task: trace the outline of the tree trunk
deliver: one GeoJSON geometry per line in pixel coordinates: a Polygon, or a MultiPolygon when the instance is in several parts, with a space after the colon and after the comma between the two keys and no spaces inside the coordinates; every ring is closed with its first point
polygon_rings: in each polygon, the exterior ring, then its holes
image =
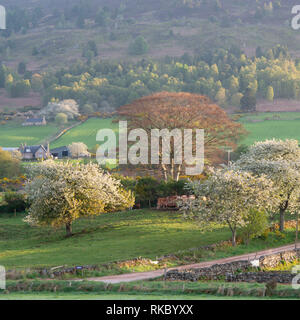
{"type": "Polygon", "coordinates": [[[167,182],[168,180],[167,169],[165,165],[163,163],[162,165],[163,173],[165,181],[167,182]]]}
{"type": "Polygon", "coordinates": [[[71,237],[72,235],[72,223],[67,223],[66,225],[66,229],[67,237],[71,237]]]}
{"type": "Polygon", "coordinates": [[[289,203],[290,195],[292,194],[289,194],[286,201],[282,203],[282,205],[280,207],[280,232],[283,232],[284,230],[284,225],[285,219],[284,214],[285,216],[285,211],[287,210],[289,203]]]}
{"type": "Polygon", "coordinates": [[[284,213],[285,215],[285,209],[281,208],[280,211],[280,225],[279,229],[281,233],[282,232],[284,231],[285,218],[284,213]]]}
{"type": "Polygon", "coordinates": [[[236,245],[236,230],[234,230],[236,229],[232,230],[232,246],[235,247],[236,245]]]}
{"type": "Polygon", "coordinates": [[[175,179],[175,170],[174,159],[171,159],[171,177],[174,181],[175,179]]]}
{"type": "Polygon", "coordinates": [[[180,176],[181,172],[182,165],[178,165],[178,168],[176,176],[176,181],[179,181],[180,176]]]}

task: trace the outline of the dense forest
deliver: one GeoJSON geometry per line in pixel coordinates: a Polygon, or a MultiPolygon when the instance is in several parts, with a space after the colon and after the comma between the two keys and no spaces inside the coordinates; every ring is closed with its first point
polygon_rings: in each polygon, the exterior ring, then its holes
{"type": "MultiPolygon", "coordinates": [[[[43,95],[45,104],[54,99],[75,99],[82,107],[88,104],[87,110],[99,111],[103,109],[110,110],[130,102],[135,99],[155,92],[162,91],[178,92],[182,91],[202,94],[208,96],[222,106],[234,106],[239,107],[244,96],[250,91],[255,97],[267,99],[271,101],[275,98],[289,98],[298,99],[300,95],[300,60],[292,61],[286,48],[278,46],[265,52],[258,46],[255,58],[248,58],[239,48],[233,47],[229,50],[221,49],[211,52],[205,52],[197,57],[186,54],[179,58],[166,57],[161,61],[155,61],[143,59],[135,63],[123,62],[115,63],[107,61],[97,62],[84,58],[68,68],[61,69],[55,72],[35,73],[26,70],[26,64],[20,62],[17,73],[2,65],[0,69],[0,87],[5,87],[13,97],[24,96],[32,89],[43,95]]],[[[87,47],[97,49],[94,43],[88,43],[87,47]]]]}

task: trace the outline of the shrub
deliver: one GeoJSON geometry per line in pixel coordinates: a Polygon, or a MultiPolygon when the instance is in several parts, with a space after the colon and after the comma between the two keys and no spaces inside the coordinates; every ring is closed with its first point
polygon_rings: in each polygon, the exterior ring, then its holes
{"type": "Polygon", "coordinates": [[[149,49],[149,46],[145,39],[141,36],[139,36],[130,44],[129,49],[129,53],[135,55],[141,55],[147,53],[149,49]]]}
{"type": "Polygon", "coordinates": [[[18,159],[14,158],[12,154],[7,151],[3,151],[0,147],[0,179],[3,178],[11,178],[15,177],[19,175],[21,171],[21,167],[20,162],[18,159]]]}
{"type": "Polygon", "coordinates": [[[269,236],[270,232],[270,229],[269,228],[265,230],[259,237],[259,238],[263,240],[267,240],[269,236]]]}
{"type": "Polygon", "coordinates": [[[285,234],[284,234],[278,230],[275,230],[275,236],[280,239],[284,239],[285,238],[285,234]]]}
{"type": "Polygon", "coordinates": [[[248,152],[249,148],[247,145],[241,144],[243,145],[241,145],[233,152],[231,157],[231,161],[238,161],[236,160],[240,159],[241,155],[247,152],[248,152]]]}
{"type": "Polygon", "coordinates": [[[122,185],[126,190],[131,190],[129,191],[135,192],[136,184],[137,186],[137,179],[130,177],[125,177],[121,175],[115,174],[113,176],[120,181],[122,185]]]}
{"type": "Polygon", "coordinates": [[[155,178],[148,176],[150,177],[146,177],[138,178],[138,180],[135,189],[136,196],[137,202],[139,202],[143,205],[148,204],[150,208],[152,204],[158,198],[159,194],[159,183],[155,178]]]}
{"type": "Polygon", "coordinates": [[[55,118],[55,122],[59,125],[63,125],[67,123],[68,121],[68,116],[64,113],[58,113],[55,118]]]}
{"type": "Polygon", "coordinates": [[[169,182],[161,181],[159,188],[159,197],[164,197],[178,195],[183,195],[187,193],[186,189],[185,191],[185,186],[187,182],[187,179],[182,179],[177,181],[175,180],[171,180],[167,181],[169,182]]]}
{"type": "Polygon", "coordinates": [[[146,177],[139,177],[135,178],[131,177],[125,177],[114,173],[114,177],[121,181],[122,186],[127,190],[133,191],[136,196],[137,203],[140,203],[142,207],[156,205],[158,198],[176,195],[182,195],[188,193],[185,189],[185,184],[187,183],[187,179],[180,179],[179,181],[171,180],[165,182],[164,180],[160,181],[150,176],[146,177]]]}
{"type": "Polygon", "coordinates": [[[25,195],[21,193],[15,192],[6,192],[4,195],[4,200],[6,203],[7,204],[6,208],[8,212],[12,212],[16,211],[17,212],[21,212],[25,211],[28,206],[27,203],[25,195]]]}
{"type": "Polygon", "coordinates": [[[81,109],[81,112],[86,115],[88,115],[93,114],[94,110],[94,109],[93,105],[89,104],[85,104],[81,109]]]}
{"type": "Polygon", "coordinates": [[[257,236],[260,236],[264,231],[268,225],[268,220],[266,212],[263,211],[251,210],[250,211],[245,219],[246,224],[245,225],[245,226],[240,228],[240,233],[244,243],[248,245],[250,240],[257,236]]]}

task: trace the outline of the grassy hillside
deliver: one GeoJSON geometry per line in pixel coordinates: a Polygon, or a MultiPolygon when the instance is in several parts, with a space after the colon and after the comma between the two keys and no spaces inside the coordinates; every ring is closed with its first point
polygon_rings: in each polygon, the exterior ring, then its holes
{"type": "MultiPolygon", "coordinates": [[[[33,145],[46,142],[52,139],[60,132],[61,128],[57,127],[55,123],[51,123],[45,126],[39,126],[37,127],[33,126],[23,127],[19,122],[11,121],[6,124],[0,126],[0,147],[19,147],[22,143],[26,143],[29,145],[33,145]]],[[[94,147],[97,143],[96,138],[97,130],[110,128],[117,132],[118,130],[118,124],[112,123],[112,119],[106,119],[92,118],[84,123],[72,129],[51,144],[51,148],[53,148],[68,145],[74,142],[83,142],[90,148],[94,147]]],[[[70,126],[69,122],[66,126],[70,126]]]]}
{"type": "Polygon", "coordinates": [[[113,129],[116,133],[118,130],[118,124],[112,123],[112,119],[107,119],[91,118],[84,123],[70,130],[60,138],[51,144],[51,148],[68,145],[74,142],[82,142],[86,144],[89,148],[93,148],[96,144],[100,143],[96,141],[96,137],[98,130],[103,129],[113,129]]]}
{"type": "MultiPolygon", "coordinates": [[[[260,113],[241,116],[240,121],[249,133],[247,137],[240,142],[240,144],[250,145],[257,141],[261,141],[274,138],[279,139],[296,139],[300,141],[300,112],[268,112],[264,113],[260,113]]],[[[23,127],[17,123],[11,122],[0,126],[0,147],[18,147],[22,143],[26,142],[28,145],[32,145],[42,143],[54,137],[60,129],[54,124],[49,124],[43,127],[23,127]]],[[[50,145],[53,148],[68,145],[74,142],[84,142],[89,148],[93,148],[97,144],[101,144],[95,140],[99,129],[111,129],[118,133],[118,123],[113,123],[111,119],[107,119],[91,118],[84,123],[70,130],[50,145]]]]}
{"type": "Polygon", "coordinates": [[[65,239],[65,230],[61,229],[57,231],[49,228],[33,228],[22,221],[22,217],[14,218],[8,218],[0,217],[0,264],[10,267],[43,266],[98,264],[135,258],[140,256],[154,258],[158,255],[166,254],[223,240],[230,238],[230,233],[226,230],[220,230],[213,233],[201,234],[195,224],[190,222],[184,222],[178,213],[143,210],[128,212],[105,214],[94,219],[77,221],[74,225],[74,231],[76,235],[69,239],[65,239]]]}
{"type": "Polygon", "coordinates": [[[266,240],[257,239],[248,246],[241,245],[235,248],[230,247],[217,251],[207,251],[203,250],[178,252],[179,251],[219,242],[223,240],[229,240],[231,234],[227,228],[215,228],[213,232],[201,233],[197,225],[193,222],[183,220],[182,215],[177,212],[162,212],[155,210],[135,210],[124,212],[104,214],[92,219],[81,219],[74,223],[73,231],[75,235],[70,238],[66,238],[64,229],[55,230],[45,227],[41,228],[31,227],[22,220],[23,216],[14,217],[0,216],[0,264],[8,268],[19,268],[43,266],[78,265],[91,265],[131,259],[141,257],[154,259],[158,256],[176,253],[187,261],[196,254],[200,261],[210,260],[228,256],[261,250],[270,247],[274,247],[294,242],[294,230],[287,230],[285,239],[281,239],[271,236],[266,240]]]}
{"type": "Polygon", "coordinates": [[[267,139],[296,139],[300,141],[300,112],[283,112],[281,113],[262,113],[254,115],[248,115],[240,119],[240,121],[244,126],[249,133],[247,137],[240,142],[243,144],[250,145],[257,141],[263,141],[267,139]]]}
{"type": "MultiPolygon", "coordinates": [[[[240,141],[240,144],[250,145],[257,141],[262,141],[268,139],[296,139],[300,141],[300,112],[265,112],[261,113],[246,115],[242,116],[239,121],[240,121],[248,132],[249,133],[246,138],[240,141]]],[[[72,129],[59,139],[52,144],[51,147],[56,147],[69,144],[75,142],[81,141],[87,144],[90,149],[97,144],[96,138],[97,130],[105,128],[112,128],[117,134],[118,130],[118,123],[112,123],[112,119],[100,119],[92,118],[85,123],[73,129],[72,129]]]]}
{"type": "MultiPolygon", "coordinates": [[[[299,40],[300,34],[292,30],[290,24],[293,1],[281,1],[281,8],[276,5],[277,1],[273,1],[273,12],[255,16],[257,11],[270,1],[242,0],[244,1],[231,0],[221,1],[221,8],[216,8],[214,1],[208,1],[194,0],[190,1],[176,0],[166,1],[162,0],[148,1],[129,0],[125,3],[121,0],[93,0],[85,1],[82,8],[79,1],[24,1],[17,0],[17,6],[25,10],[23,15],[31,22],[32,11],[37,7],[41,8],[42,12],[33,26],[23,27],[0,40],[0,49],[3,55],[2,59],[5,64],[15,67],[18,62],[25,60],[28,64],[28,70],[37,71],[42,69],[62,67],[82,57],[82,51],[88,40],[95,40],[98,47],[99,55],[96,59],[133,60],[138,58],[128,54],[128,46],[132,40],[141,34],[148,41],[150,49],[146,56],[154,58],[168,56],[179,56],[186,52],[193,53],[204,48],[211,48],[227,46],[234,44],[242,47],[248,54],[253,54],[257,46],[269,48],[279,43],[288,46],[295,56],[299,56],[300,49],[299,40]],[[107,15],[107,20],[104,25],[95,22],[98,11],[104,8],[107,15]],[[84,25],[79,28],[77,22],[80,13],[84,21],[84,25]],[[33,48],[37,48],[37,53],[32,55],[33,48]]],[[[13,8],[14,1],[1,1],[8,9],[13,8]]]]}
{"type": "Polygon", "coordinates": [[[55,135],[60,129],[54,124],[49,124],[45,126],[41,126],[37,127],[33,126],[27,127],[23,127],[20,123],[11,122],[0,126],[0,147],[19,147],[22,143],[26,143],[29,145],[35,145],[41,143],[43,143],[55,135]]]}

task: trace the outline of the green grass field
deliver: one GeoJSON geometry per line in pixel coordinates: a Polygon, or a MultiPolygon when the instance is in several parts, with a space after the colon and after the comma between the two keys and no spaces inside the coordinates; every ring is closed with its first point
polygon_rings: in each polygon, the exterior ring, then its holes
{"type": "MultiPolygon", "coordinates": [[[[209,295],[201,294],[185,294],[171,295],[155,293],[147,294],[128,294],[124,293],[114,294],[104,294],[82,293],[84,292],[76,293],[50,293],[46,292],[34,293],[20,293],[0,294],[0,300],[115,300],[180,300],[233,300],[233,297],[225,297],[209,295]]],[[[253,297],[235,297],[234,300],[260,300],[263,298],[253,297]]],[[[273,298],[265,298],[269,300],[273,298]]]]}
{"type": "Polygon", "coordinates": [[[263,141],[267,139],[296,139],[300,141],[300,113],[294,112],[284,112],[280,113],[263,113],[246,115],[239,120],[244,125],[245,129],[249,132],[248,136],[241,141],[240,144],[250,145],[257,141],[263,141]]]}
{"type": "Polygon", "coordinates": [[[24,127],[19,123],[11,122],[0,126],[0,147],[19,147],[23,143],[27,143],[27,145],[35,145],[40,143],[44,143],[48,139],[49,139],[57,133],[60,129],[54,124],[49,124],[45,126],[40,126],[36,127],[34,126],[24,127]]]}
{"type": "Polygon", "coordinates": [[[154,258],[158,255],[168,254],[172,252],[215,242],[230,238],[228,230],[221,230],[204,235],[199,232],[195,224],[188,222],[184,222],[178,213],[143,210],[117,213],[105,214],[93,219],[85,219],[75,222],[74,227],[75,236],[69,239],[65,238],[65,229],[57,230],[49,228],[33,228],[22,221],[22,216],[15,217],[0,217],[0,264],[9,267],[56,266],[65,264],[69,265],[98,264],[129,259],[141,256],[145,257],[154,258]]]}
{"type": "Polygon", "coordinates": [[[94,147],[95,145],[100,143],[96,141],[96,137],[98,130],[103,129],[112,129],[116,132],[118,132],[118,124],[112,123],[112,119],[107,119],[91,118],[84,123],[70,130],[55,142],[51,144],[52,149],[53,148],[68,145],[74,142],[82,142],[86,144],[90,148],[94,147]]]}
{"type": "Polygon", "coordinates": [[[197,261],[210,260],[282,245],[293,242],[294,236],[294,231],[287,232],[284,239],[269,238],[265,240],[255,239],[248,247],[241,245],[235,248],[230,247],[223,251],[213,251],[184,252],[186,250],[230,239],[230,231],[226,228],[217,228],[212,232],[200,233],[196,223],[183,220],[179,212],[162,212],[154,210],[136,210],[124,212],[104,214],[91,219],[82,219],[75,222],[73,227],[75,235],[70,238],[66,238],[64,229],[55,230],[50,228],[42,228],[32,227],[23,222],[24,215],[12,216],[14,215],[0,215],[0,264],[8,268],[22,268],[43,266],[80,265],[103,264],[116,261],[121,261],[141,257],[154,259],[158,256],[175,253],[182,251],[181,255],[184,262],[189,262],[188,258],[197,254],[197,261]]]}
{"type": "Polygon", "coordinates": [[[179,299],[186,300],[225,300],[232,299],[236,300],[277,299],[283,296],[287,299],[299,299],[299,295],[297,291],[292,289],[291,285],[278,285],[273,295],[262,297],[259,293],[264,290],[266,284],[252,283],[229,283],[222,281],[200,281],[196,282],[158,281],[140,281],[121,284],[114,284],[107,287],[104,283],[87,281],[81,282],[72,282],[60,280],[51,281],[47,280],[30,280],[28,281],[7,281],[7,290],[0,292],[0,300],[20,300],[27,299],[34,300],[38,299],[55,300],[63,300],[67,299],[78,300],[152,300],[175,300],[179,299]],[[227,295],[226,289],[233,289],[235,293],[234,296],[227,295]],[[224,288],[222,293],[218,288],[224,288]],[[22,285],[22,290],[19,289],[22,285]]]}
{"type": "MultiPolygon", "coordinates": [[[[243,125],[249,134],[245,138],[240,141],[240,144],[250,145],[257,141],[262,141],[273,138],[280,139],[296,139],[300,141],[300,112],[271,112],[265,113],[244,114],[239,120],[243,125]]],[[[17,147],[22,143],[26,142],[28,145],[32,145],[44,142],[54,136],[60,129],[53,124],[49,124],[43,127],[22,127],[20,124],[14,123],[4,125],[0,126],[0,146],[5,147],[17,147]]],[[[111,119],[107,119],[91,118],[84,123],[70,130],[57,140],[51,144],[51,148],[58,147],[71,144],[73,142],[84,142],[89,148],[93,148],[97,144],[102,144],[96,141],[96,136],[99,129],[112,129],[117,135],[118,131],[118,123],[113,123],[111,119]]]]}
{"type": "MultiPolygon", "coordinates": [[[[240,144],[250,145],[257,141],[262,141],[273,138],[280,139],[296,139],[300,141],[300,112],[285,112],[275,113],[271,112],[269,113],[260,113],[243,115],[239,121],[242,123],[249,134],[244,139],[240,141],[240,144]]],[[[113,129],[118,134],[118,123],[112,123],[112,119],[100,119],[92,118],[83,124],[69,131],[58,140],[53,143],[50,147],[55,147],[67,145],[73,142],[84,142],[90,148],[94,147],[97,143],[96,138],[97,130],[107,128],[113,129]]]]}
{"type": "MultiPolygon", "coordinates": [[[[41,228],[31,227],[23,221],[24,214],[20,214],[16,217],[11,214],[1,214],[0,219],[0,264],[6,267],[8,277],[6,291],[0,291],[0,300],[34,300],[38,299],[53,300],[61,299],[84,300],[132,300],[147,299],[167,300],[180,299],[184,300],[195,299],[205,300],[220,299],[274,299],[281,298],[277,294],[271,297],[258,297],[259,292],[265,284],[227,283],[220,281],[180,282],[165,282],[158,280],[111,285],[108,290],[104,283],[87,281],[70,281],[76,278],[151,270],[164,266],[144,266],[136,267],[129,265],[117,268],[109,262],[123,261],[139,257],[155,259],[160,256],[173,253],[182,258],[175,261],[170,257],[171,266],[221,258],[283,245],[287,243],[292,243],[294,238],[294,230],[286,230],[284,239],[271,236],[265,240],[259,239],[253,240],[249,246],[240,245],[235,248],[229,247],[213,250],[196,249],[202,246],[230,239],[230,231],[226,228],[215,228],[213,232],[200,233],[197,224],[183,220],[181,215],[177,212],[162,212],[150,209],[104,214],[92,219],[82,219],[74,223],[74,237],[66,238],[64,229],[55,230],[45,227],[41,228]],[[102,269],[96,273],[72,274],[53,280],[40,279],[40,275],[33,269],[37,267],[69,266],[78,265],[96,265],[102,265],[102,269]],[[237,291],[234,297],[230,297],[226,294],[218,294],[219,287],[233,288],[237,291]]],[[[278,286],[278,289],[289,290],[284,297],[294,299],[299,296],[288,286],[278,286]]]]}
{"type": "MultiPolygon", "coordinates": [[[[279,297],[254,297],[244,296],[232,297],[222,296],[203,294],[180,294],[174,295],[161,293],[129,294],[124,293],[114,294],[104,294],[82,293],[84,292],[76,293],[50,293],[46,292],[36,293],[25,293],[13,293],[0,295],[0,300],[109,300],[113,301],[120,300],[164,300],[168,301],[173,300],[279,300],[279,297]]],[[[289,300],[297,300],[300,298],[289,298],[289,300]]],[[[287,298],[282,298],[285,300],[287,298]]]]}
{"type": "MultiPolygon", "coordinates": [[[[34,145],[44,143],[54,137],[60,130],[54,123],[49,124],[45,126],[41,126],[37,127],[33,126],[27,127],[23,127],[20,123],[11,122],[0,126],[0,147],[18,147],[23,143],[27,143],[27,145],[34,145]]],[[[103,119],[93,118],[70,130],[60,138],[50,145],[53,148],[68,145],[74,142],[83,142],[90,148],[94,147],[97,143],[96,139],[96,135],[99,129],[110,128],[117,132],[118,130],[118,124],[113,124],[111,119],[103,119]]]]}

